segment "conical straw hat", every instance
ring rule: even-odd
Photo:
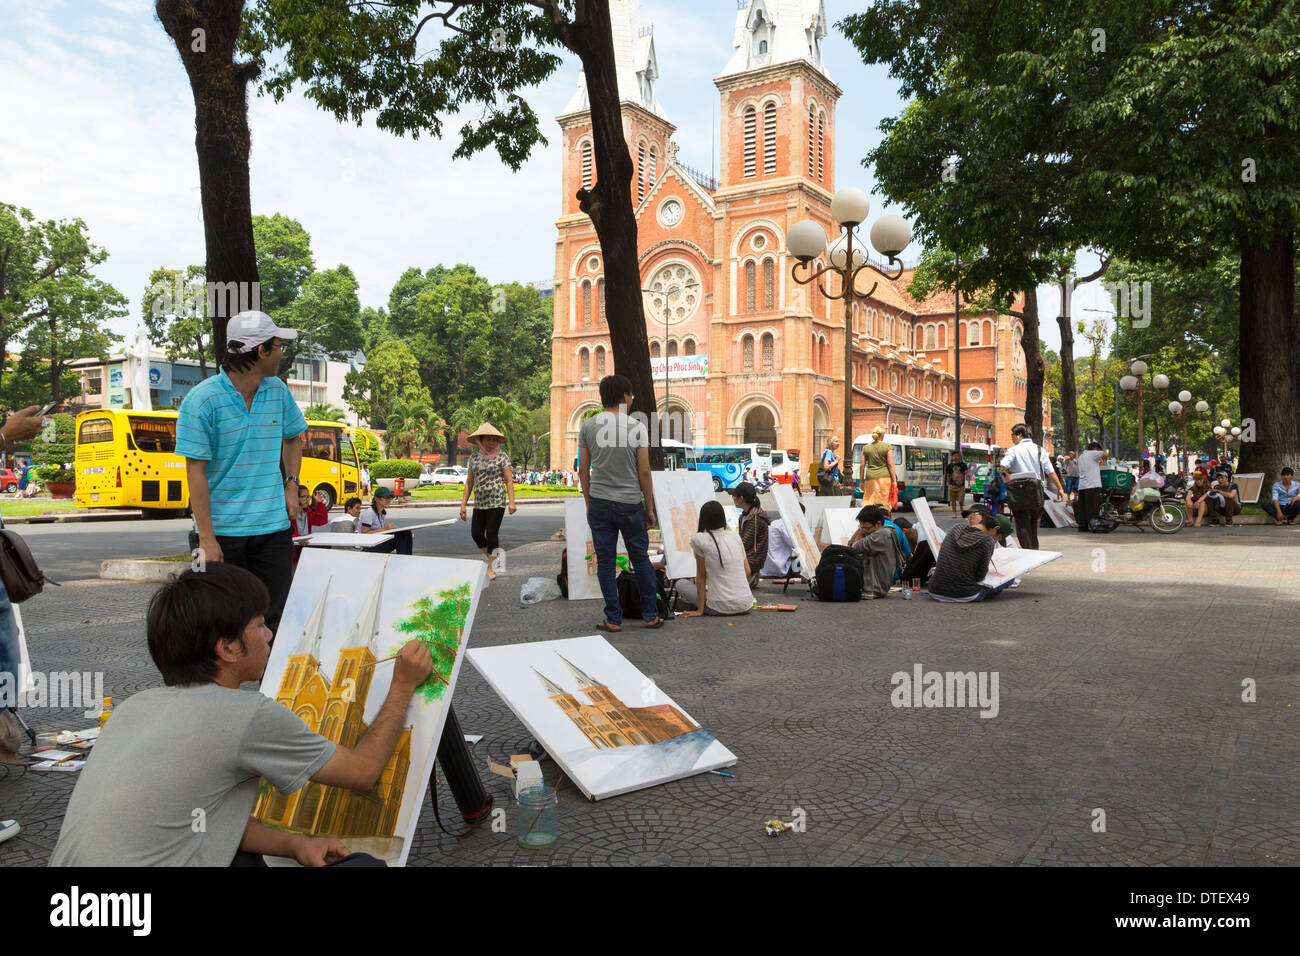
[[[484,422],[472,433],[468,436],[469,440],[473,441],[477,444],[479,439],[483,437],[497,437],[504,440],[505,436],[490,423]]]

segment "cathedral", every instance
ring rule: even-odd
[[[548,697],[563,711],[595,748],[602,749],[659,743],[694,731],[698,728],[679,709],[667,704],[636,708],[628,706],[606,686],[588,675],[562,656],[558,655],[588,701],[584,702],[539,672],[535,671]]]
[[[820,222],[831,240],[839,234],[828,213],[835,186],[836,104],[842,92],[828,74],[822,51],[828,28],[822,0],[739,0],[729,57],[714,80],[720,99],[720,167],[717,179],[679,162],[674,126],[654,90],[658,72],[653,30],[642,25],[638,0],[610,0],[623,126],[634,164],[632,199],[637,212],[642,287],[658,409],[666,415],[665,437],[681,438],[685,422],[693,445],[760,442],[801,451],[807,462],[844,428],[845,375],[852,375],[854,437],[883,423],[890,434],[952,439],[955,429],[954,347],[961,343],[962,441],[1009,446],[1011,426],[1025,419],[1026,382],[1021,320],[990,311],[954,322],[952,293],[943,291],[917,302],[908,292],[912,269],[893,281],[881,277],[873,295],[855,300],[851,325],[853,367],[845,369],[845,305],[793,280],[785,236],[791,224],[807,218]],[[597,383],[614,370],[606,320],[602,255],[594,228],[574,195],[594,182],[593,141],[585,77],[580,75],[575,93],[558,119],[562,131],[561,212],[557,225],[551,400],[552,461],[573,462],[581,421],[600,406]]]

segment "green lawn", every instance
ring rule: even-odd
[[[442,485],[440,486],[424,486],[413,491],[410,497],[414,500],[459,500],[464,494],[464,485]],[[517,498],[536,497],[567,497],[581,494],[580,488],[570,488],[559,486],[538,486],[516,485],[515,490]]]
[[[0,496],[0,513],[8,517],[21,517],[39,515],[51,512],[61,511],[74,512],[89,512],[93,509],[77,509],[74,499],[62,499],[38,498],[14,500],[7,496]]]

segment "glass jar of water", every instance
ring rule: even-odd
[[[517,842],[520,847],[532,849],[550,847],[556,842],[558,834],[558,796],[555,789],[533,786],[521,790],[517,797],[517,807],[518,821]]]

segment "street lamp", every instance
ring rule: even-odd
[[[670,315],[673,304],[687,289],[699,288],[699,282],[692,281],[684,284],[675,283],[664,290],[648,289],[640,289],[644,293],[663,296],[665,334],[663,348],[663,356],[665,363],[665,389],[664,422],[670,432],[669,381],[668,344]],[[685,424],[681,440],[686,440]]]
[[[1131,362],[1130,374],[1122,377],[1119,383],[1121,389],[1130,394],[1136,393],[1138,406],[1139,424],[1138,442],[1139,458],[1146,450],[1144,420],[1143,378],[1150,371],[1150,367],[1143,359],[1150,356],[1141,356]],[[1161,373],[1152,378],[1152,386],[1162,391],[1169,386],[1169,378]]]
[[[857,227],[866,219],[870,206],[869,196],[862,189],[846,188],[837,192],[830,203],[830,215],[842,234],[830,244],[829,255],[830,264],[814,271],[811,262],[827,248],[826,232],[820,223],[807,219],[794,223],[787,235],[788,251],[799,261],[792,268],[792,278],[803,286],[817,281],[817,286],[827,299],[843,299],[845,324],[844,413],[845,453],[851,453],[853,438],[853,402],[852,359],[853,343],[852,308],[854,296],[871,297],[878,285],[878,280],[863,294],[855,288],[856,277],[867,268],[890,280],[898,278],[904,269],[898,255],[910,244],[911,234],[910,226],[902,217],[892,214],[882,216],[870,229],[870,243],[896,267],[891,274],[866,261],[866,245],[857,235]],[[833,296],[819,279],[832,271],[841,278],[840,294]]]
[[[1233,425],[1230,419],[1225,418],[1212,431],[1223,446],[1221,461],[1226,461],[1228,454],[1228,445],[1229,441],[1240,442],[1241,428]]]

